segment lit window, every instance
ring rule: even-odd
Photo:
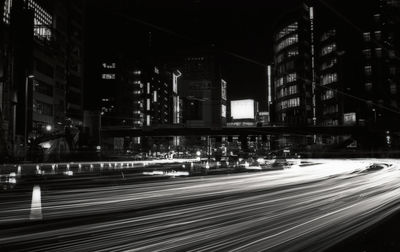
[[[291,85],[293,86],[286,87],[280,90],[277,95],[279,99],[280,98],[287,96],[292,95],[297,93],[297,86],[295,85]]]
[[[330,74],[326,74],[322,76],[322,85],[326,85],[332,83],[337,82],[337,73],[328,73]]]
[[[154,91],[153,94],[153,102],[157,102],[157,91]]]
[[[116,67],[116,63],[112,63],[108,64],[106,63],[104,63],[102,64],[103,68],[108,69],[115,69]]]
[[[327,100],[331,99],[335,97],[335,93],[334,90],[327,90],[325,91],[324,91],[321,97],[322,100]]]
[[[363,37],[365,42],[369,42],[371,40],[371,36],[370,32],[365,32],[364,34],[363,32]]]
[[[147,86],[147,94],[150,94],[150,84],[148,81]]]
[[[133,71],[133,74],[136,75],[140,75],[141,73],[141,71],[140,70],[137,70]]]
[[[296,22],[293,23],[285,27],[276,35],[275,39],[278,40],[291,33],[295,31],[297,31],[298,27],[298,23]]]
[[[381,41],[381,31],[375,31],[374,33],[375,39],[379,41],[380,39]]]
[[[368,59],[372,58],[371,57],[371,49],[364,49],[363,52],[364,57]]]
[[[372,89],[372,85],[373,87],[372,83],[365,83],[365,88],[367,91],[371,91]]]
[[[293,50],[288,51],[288,54],[287,52],[288,57],[290,57],[297,56],[299,53],[297,49]]]
[[[296,98],[294,98],[286,100],[283,101],[278,103],[278,107],[282,110],[284,109],[296,107],[300,106],[300,98],[298,97]]]
[[[298,34],[295,34],[291,36],[286,38],[282,41],[276,46],[276,52],[277,52],[285,48],[298,42]]]
[[[322,48],[321,52],[321,56],[323,56],[331,53],[335,51],[336,51],[336,45],[337,44],[333,43],[331,44],[330,44]]]
[[[374,16],[374,20],[375,22],[379,22],[380,20],[380,14],[375,14]]]
[[[150,99],[147,99],[147,104],[146,108],[149,112],[150,108]]]
[[[34,35],[39,38],[50,40],[52,35],[52,27],[53,19],[51,15],[42,7],[39,4],[32,0],[28,0],[28,6],[32,9],[34,10]]]
[[[115,79],[115,74],[102,74],[102,79],[108,80]]]
[[[381,58],[382,56],[382,48],[377,48],[376,47],[375,52],[377,58]]]
[[[283,85],[283,77],[278,78],[280,79],[275,80],[275,83],[276,87],[279,87]]]
[[[7,0],[4,2],[3,17],[3,22],[7,24],[9,24],[10,20],[10,16],[12,4],[12,0]]]
[[[150,124],[150,115],[147,115],[146,118],[146,125],[149,126],[150,126],[151,122]]]
[[[369,65],[364,67],[364,71],[365,75],[370,76],[372,73],[372,67]]]
[[[292,74],[288,74],[287,77],[287,83],[293,82],[296,81],[297,77],[296,73],[290,73]]]

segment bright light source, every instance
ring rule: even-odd
[[[40,144],[42,148],[47,149],[51,148],[51,146],[50,142],[45,142],[41,144]]]
[[[255,117],[255,101],[251,99],[246,99],[244,100],[235,100],[231,101],[231,115],[233,119],[254,119]]]
[[[201,154],[200,150],[199,152],[198,150],[196,153],[197,156],[200,156]]]
[[[50,125],[46,125],[45,129],[47,130],[45,131],[51,131],[52,130],[52,126]]]
[[[69,170],[67,171],[66,172],[65,170],[64,175],[70,176],[73,176],[73,171]]]
[[[98,150],[101,150],[101,146],[96,146],[97,151]]]

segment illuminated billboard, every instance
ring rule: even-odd
[[[235,100],[231,101],[231,115],[233,119],[255,119],[255,101],[251,99],[247,99],[243,100]]]
[[[221,116],[224,118],[226,118],[226,105],[223,105],[222,103],[221,108]]]

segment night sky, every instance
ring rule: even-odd
[[[222,67],[223,76],[228,82],[228,99],[253,98],[259,101],[264,101],[266,92],[265,81],[265,68],[259,64],[267,64],[272,61],[272,33],[277,20],[287,11],[292,9],[300,1],[294,0],[235,1],[229,0],[178,0],[89,0],[87,11],[87,48],[86,53],[87,59],[88,81],[93,83],[94,65],[103,56],[118,53],[132,56],[139,55],[148,44],[148,32],[151,31],[153,53],[162,57],[173,56],[177,51],[199,45],[208,48],[214,47],[223,52]],[[339,13],[353,22],[357,23],[359,18],[356,14],[364,10],[359,6],[365,6],[365,0],[354,0],[350,1],[338,0],[324,0]],[[228,53],[239,54],[241,58],[232,56]]]

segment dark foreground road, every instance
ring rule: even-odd
[[[179,178],[143,183],[135,182],[109,186],[84,187],[52,190],[41,190],[41,221],[36,208],[36,220],[29,220],[31,213],[31,198],[21,191],[0,193],[0,251],[186,251],[215,251],[219,250],[242,251],[322,251],[396,213],[400,208],[400,166],[397,160],[313,160],[314,165],[300,166],[296,165],[288,170],[253,173],[186,178]],[[391,165],[378,165],[368,169],[373,162]]]

